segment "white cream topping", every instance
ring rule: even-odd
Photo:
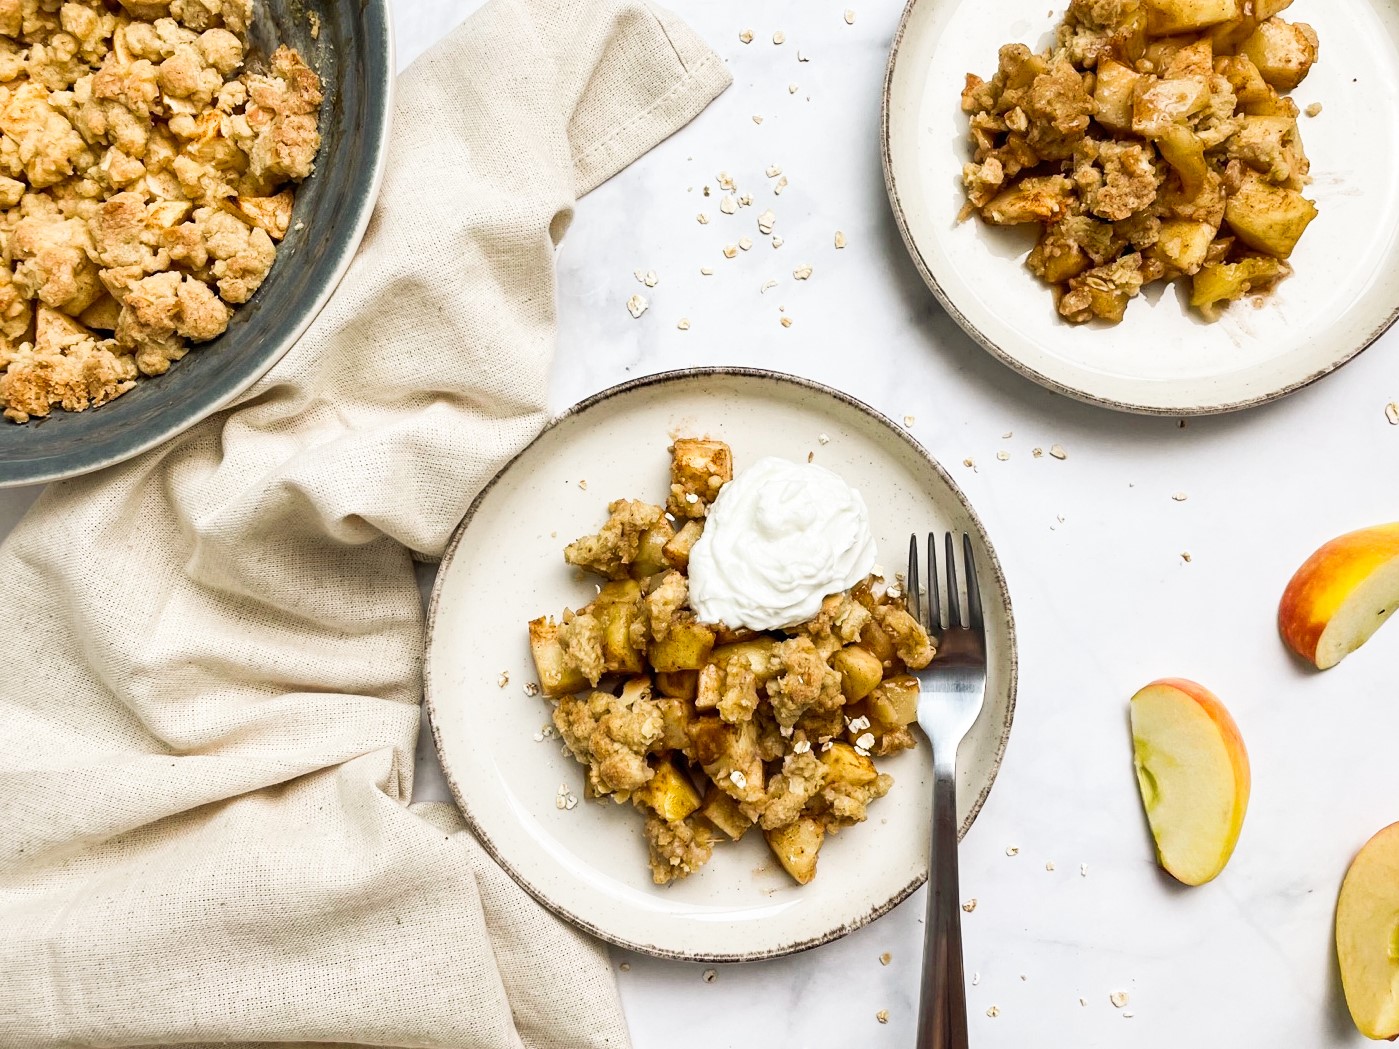
[[[816,615],[825,596],[849,589],[868,575],[876,561],[876,549],[870,529],[868,508],[860,494],[837,475],[819,466],[770,457],[758,460],[723,487],[710,509],[703,533],[691,552],[689,564],[690,605],[701,621],[769,631],[802,622]]]

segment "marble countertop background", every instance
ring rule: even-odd
[[[1016,723],[997,786],[961,851],[963,895],[978,902],[964,920],[973,1045],[983,1047],[1349,1046],[1367,1044],[1349,1025],[1330,938],[1336,891],[1352,855],[1370,834],[1399,817],[1399,768],[1389,742],[1399,738],[1399,633],[1387,633],[1328,675],[1308,674],[1284,652],[1274,629],[1275,604],[1292,570],[1326,538],[1395,516],[1399,437],[1383,410],[1399,393],[1398,336],[1392,334],[1338,374],[1286,401],[1242,415],[1189,422],[1119,416],[1049,394],[994,362],[944,316],[910,264],[890,217],[879,164],[878,123],[883,68],[901,7],[897,0],[671,0],[728,61],[736,84],[692,125],[581,202],[559,255],[562,335],[551,398],[557,408],[635,375],[697,364],[747,364],[791,371],[843,389],[901,420],[953,473],[985,521],[1006,568],[1020,631],[1022,674]],[[788,960],[710,968],[614,954],[636,1049],[900,1047],[913,1043],[924,899],[921,891],[885,918],[841,941]],[[1217,883],[1185,891],[1157,871],[1133,776],[1126,701],[1139,686],[1166,674],[1199,678],[1228,703],[1249,747],[1254,781],[1251,808],[1234,861]],[[403,66],[479,5],[478,0],[393,0]],[[728,171],[755,203],[735,217],[719,214],[716,175]],[[446,798],[426,734],[420,751],[419,798]],[[36,493],[0,493],[0,535],[10,528]],[[753,218],[767,207],[776,211],[780,249],[758,235]],[[720,249],[747,233],[757,244],[728,261]],[[634,321],[624,303],[639,291],[651,308]],[[768,166],[779,165],[790,186],[774,197]],[[1030,452],[1057,443],[1069,453],[1064,461]],[[656,288],[638,285],[636,270],[657,272]],[[792,280],[801,264],[813,266],[809,281]],[[1120,1010],[1108,1000],[1118,990],[1131,997]]]

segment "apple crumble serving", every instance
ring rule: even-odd
[[[1059,313],[1070,322],[1121,322],[1130,301],[1152,282],[1190,278],[1190,304],[1213,320],[1221,305],[1270,288],[1292,272],[1287,261],[1318,210],[1303,194],[1310,166],[1298,131],[1298,106],[1285,94],[1301,84],[1318,57],[1318,37],[1310,26],[1277,17],[1293,0],[1071,0],[1055,46],[1037,55],[1020,43],[1001,48],[997,73],[989,82],[968,73],[961,106],[969,117],[974,159],[963,168],[967,210],[993,225],[1036,224],[1042,227],[1027,267],[1057,292]]]
[[[818,853],[826,837],[865,820],[869,804],[888,793],[893,781],[873,760],[913,747],[919,683],[906,671],[926,667],[935,655],[933,642],[906,608],[899,588],[871,574],[851,589],[825,596],[816,615],[798,624],[762,632],[701,621],[691,606],[688,572],[713,502],[733,480],[733,457],[726,443],[683,438],[674,442],[670,488],[663,505],[623,499],[611,502],[602,530],[566,546],[565,561],[603,579],[588,606],[529,622],[530,645],[542,693],[555,704],[553,722],[572,755],[586,768],[585,796],[632,804],[643,814],[653,880],[662,885],[692,874],[709,860],[716,843],[739,840],[756,827],[785,870],[801,885],[814,878]]]
[[[161,375],[194,344],[214,339],[226,330],[234,307],[248,301],[267,276],[292,219],[293,184],[310,176],[319,146],[320,79],[294,50],[282,46],[256,72],[245,64],[251,0],[0,0],[0,232],[5,250],[0,272],[0,405],[6,418],[21,424],[59,407],[72,412],[103,404],[131,389],[140,377]]]

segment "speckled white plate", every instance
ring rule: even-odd
[[[1032,233],[955,221],[964,203],[959,174],[971,155],[959,96],[968,71],[989,78],[996,68],[998,47],[1013,41],[1041,48],[1062,16],[1064,3],[1055,3],[1052,15],[1039,0],[910,0],[895,39],[885,88],[883,142],[886,180],[895,215],[916,265],[941,303],[974,339],[1004,363],[1053,390],[1119,410],[1174,415],[1217,413],[1261,404],[1301,388],[1342,365],[1371,344],[1399,315],[1399,123],[1391,117],[1399,108],[1399,0],[1297,0],[1283,17],[1312,23],[1321,37],[1321,60],[1293,97],[1302,108],[1319,101],[1324,109],[1317,118],[1301,117],[1301,130],[1315,181],[1308,191],[1321,211],[1291,260],[1296,271],[1259,310],[1246,301],[1232,305],[1220,323],[1208,325],[1188,310],[1182,289],[1154,290],[1132,304],[1118,327],[1075,327],[1058,319],[1052,295],[1022,264],[1033,243]]]
[[[866,496],[884,569],[901,572],[911,530],[949,529],[971,533],[982,572],[989,631],[990,671],[986,710],[960,751],[963,829],[968,828],[990,791],[1011,726],[1016,680],[1016,654],[1010,605],[999,563],[975,515],[950,477],[913,439],[870,408],[835,391],[776,373],[705,369],[644,378],[597,395],[568,411],[500,473],[474,502],[443,560],[430,608],[425,696],[446,778],[469,823],[492,856],[539,901],[572,923],[612,943],[659,956],[712,961],[757,959],[790,953],[832,940],[876,918],[911,893],[926,877],[930,808],[930,763],[927,745],[880,763],[897,780],[889,796],[872,806],[870,821],[827,840],[813,884],[798,888],[771,858],[759,833],[718,849],[701,873],[666,888],[651,884],[639,814],[630,806],[583,802],[568,812],[554,802],[561,783],[582,798],[583,772],[557,741],[534,738],[550,720],[551,704],[523,690],[535,678],[527,644],[527,620],[588,602],[595,590],[561,560],[564,544],[601,526],[607,502],[620,497],[661,498],[667,487],[670,435],[699,432],[731,442],[738,469],[767,454],[817,462],[844,476]]]

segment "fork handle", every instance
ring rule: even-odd
[[[933,830],[921,998],[917,1042],[918,1049],[968,1049],[967,1019],[961,931],[958,856],[958,823],[956,798],[955,747],[948,754],[934,753]]]

